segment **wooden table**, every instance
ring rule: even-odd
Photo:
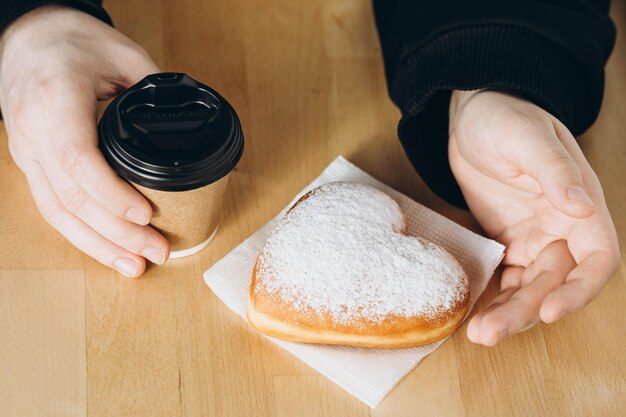
[[[387,97],[380,52],[368,1],[304,0],[263,1],[111,0],[105,2],[118,28],[145,47],[163,69],[186,72],[223,92],[239,111],[246,133],[247,151],[233,176],[223,227],[211,247],[194,257],[170,261],[163,267],[151,268],[141,280],[127,280],[78,252],[41,219],[30,196],[25,179],[10,158],[4,128],[0,136],[0,413],[1,417],[39,416],[394,416],[557,416],[626,415],[626,320],[623,307],[626,301],[625,263],[599,298],[582,312],[551,326],[540,325],[491,349],[468,342],[464,327],[432,355],[428,357],[373,411],[275,345],[249,330],[244,322],[221,303],[203,282],[202,273],[278,212],[290,199],[340,153],[376,177],[464,226],[479,230],[469,214],[445,204],[429,192],[408,162],[395,135],[399,114]],[[614,1],[613,15],[622,30],[607,69],[607,90],[601,117],[580,143],[603,184],[623,248],[626,242],[626,139],[626,8],[623,1]],[[496,278],[476,307],[482,308],[498,291]]]

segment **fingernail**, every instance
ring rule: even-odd
[[[156,247],[147,247],[141,251],[142,256],[143,256],[152,262],[160,265],[164,262],[165,258],[165,254],[163,249]]]
[[[128,258],[119,258],[114,261],[114,267],[122,274],[129,278],[134,278],[137,272],[138,267],[137,263],[133,260]]]
[[[591,199],[582,187],[578,186],[569,186],[567,189],[567,196],[570,201],[590,207],[594,206]]]
[[[143,225],[148,224],[150,219],[146,210],[132,207],[132,208],[128,209],[125,215],[127,219],[135,223]]]

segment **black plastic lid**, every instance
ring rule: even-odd
[[[148,76],[114,99],[106,109],[98,126],[100,149],[109,163],[119,175],[129,181],[148,188],[165,191],[185,191],[208,185],[227,175],[236,165],[243,153],[244,140],[240,123],[236,113],[227,101],[214,90],[181,73],[159,73]]]

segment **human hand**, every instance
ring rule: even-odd
[[[76,10],[59,6],[44,6],[28,13],[11,24],[0,36],[0,104],[9,138],[9,150],[18,167],[24,172],[35,201],[44,218],[75,246],[95,259],[129,277],[137,277],[145,271],[145,258],[160,265],[169,257],[169,245],[166,239],[148,225],[153,212],[149,202],[138,192],[114,173],[99,151],[97,136],[97,100],[107,98],[135,83],[148,74],[160,71],[144,50],[122,34],[92,16]]]
[[[488,235],[506,246],[500,293],[485,310],[472,318],[467,327],[468,338],[475,343],[493,346],[505,337],[529,329],[540,320],[551,323],[584,307],[598,295],[617,269],[620,257],[615,229],[606,205],[600,183],[568,129],[549,113],[528,101],[495,91],[453,92],[450,108],[449,162],[471,211]]]

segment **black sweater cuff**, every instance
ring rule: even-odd
[[[10,0],[0,0],[0,32],[10,23],[22,15],[32,10],[45,5],[52,4],[64,5],[78,9],[87,13],[101,20],[110,25],[112,25],[111,19],[101,5],[101,1],[97,0]]]
[[[521,27],[500,25],[488,25],[456,29],[438,36],[409,55],[399,67],[389,86],[391,99],[399,106],[403,115],[398,128],[399,136],[409,158],[431,190],[455,206],[466,207],[463,197],[450,168],[447,153],[448,111],[451,90],[470,90],[484,88],[501,89],[529,99],[558,118],[576,134],[580,133],[594,121],[597,115],[602,97],[603,71],[594,75],[593,80],[587,79],[569,55],[561,48]],[[589,106],[580,110],[575,103],[585,103]]]

